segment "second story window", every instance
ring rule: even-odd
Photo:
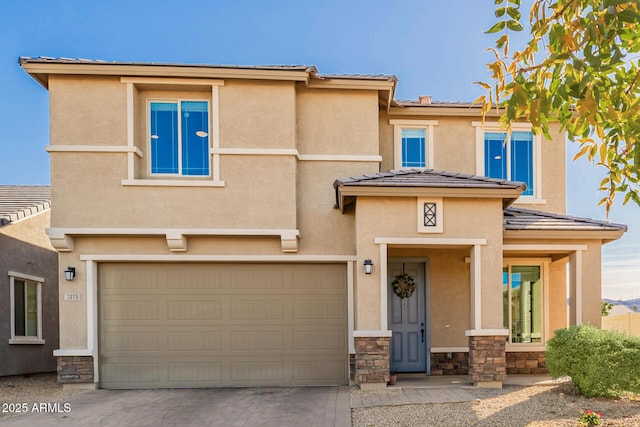
[[[507,140],[507,132],[485,132],[484,137],[484,162],[485,176],[493,178],[524,182],[527,186],[526,190],[521,194],[524,196],[534,196],[534,171],[533,148],[533,134],[529,131],[513,131],[511,135]]]
[[[183,101],[151,101],[149,105],[150,119],[150,149],[151,153],[150,170],[152,174],[163,175],[204,176],[210,175],[209,123],[209,105],[207,101]]]
[[[411,168],[426,169],[431,169],[434,167],[433,142],[433,128],[439,122],[432,120],[415,120],[393,119],[388,122],[394,126],[394,169],[407,169]]]
[[[525,183],[527,187],[516,203],[535,204],[546,204],[542,191],[542,146],[541,135],[533,135],[531,123],[514,123],[511,134],[501,129],[499,124],[495,122],[479,122],[473,121],[472,125],[476,130],[476,175]]]
[[[426,144],[425,146],[426,138],[426,131],[424,128],[420,129],[405,129],[407,128],[401,130],[402,134],[402,168],[426,168]]]

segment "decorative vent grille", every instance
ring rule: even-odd
[[[437,227],[437,214],[436,216],[437,208],[437,203],[424,203],[424,227]]]

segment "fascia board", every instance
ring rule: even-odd
[[[203,67],[136,65],[106,64],[78,64],[72,63],[66,64],[44,63],[24,63],[21,67],[35,79],[41,83],[41,79],[35,76],[36,74],[99,75],[129,76],[164,77],[221,78],[256,79],[271,80],[308,81],[308,71],[262,70],[254,69],[209,68]]]
[[[451,188],[443,187],[439,188],[433,187],[393,187],[342,186],[338,188],[342,196],[365,196],[388,197],[404,197],[427,196],[449,197],[462,198],[517,198],[520,194],[520,190],[502,189],[470,188]]]
[[[609,230],[504,230],[503,235],[503,239],[548,239],[552,240],[559,239],[565,240],[570,239],[593,240],[601,240],[606,243],[619,239],[624,233],[623,231]]]

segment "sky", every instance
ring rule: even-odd
[[[120,0],[98,1],[76,0],[3,0],[0,6],[0,184],[49,184],[49,158],[44,149],[49,139],[48,93],[18,66],[19,56],[44,56],[125,61],[244,65],[293,64],[315,65],[322,74],[393,74],[399,77],[396,99],[416,99],[421,95],[432,95],[434,100],[474,101],[483,91],[471,82],[490,78],[485,65],[492,57],[485,50],[493,45],[494,37],[483,32],[495,22],[493,1],[459,0],[455,2],[418,0],[324,0],[320,2],[285,0],[190,0],[186,2],[171,0]],[[610,221],[627,224],[630,229],[623,238],[603,248],[603,297],[618,299],[640,298],[640,208],[634,205],[622,206],[618,203],[610,214]],[[601,219],[605,217],[604,208],[596,206],[602,195],[596,191],[604,171],[584,160],[572,161],[578,144],[567,143],[567,212],[572,215]]]

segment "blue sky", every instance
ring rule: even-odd
[[[49,160],[44,148],[49,142],[48,94],[17,65],[18,56],[45,56],[130,61],[171,62],[218,64],[301,64],[317,66],[321,73],[339,73],[396,74],[400,80],[396,95],[397,99],[414,99],[421,95],[432,95],[435,100],[473,101],[482,92],[471,82],[488,78],[485,65],[491,58],[485,49],[493,44],[493,37],[482,33],[494,22],[493,1],[461,0],[454,2],[415,0],[325,0],[321,2],[238,0],[143,1],[129,0],[90,1],[84,0],[6,0],[0,6],[0,169],[0,184],[45,184],[49,182]],[[605,246],[603,253],[603,296],[626,299],[640,296],[640,207],[628,205],[614,207],[610,220],[629,224],[630,231],[620,241]],[[604,219],[604,209],[596,206],[601,196],[595,191],[604,171],[584,161],[572,162],[576,144],[568,144],[568,214]]]

